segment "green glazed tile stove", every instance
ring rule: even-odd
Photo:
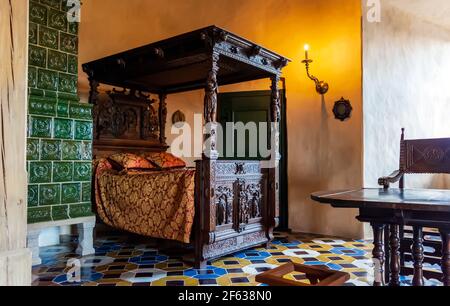
[[[86,103],[80,103],[77,90],[78,70],[78,24],[67,22],[67,0],[30,0],[29,51],[29,72],[28,76],[29,94],[27,143],[28,193],[28,221],[29,225],[28,244],[33,252],[33,263],[39,263],[38,237],[41,230],[47,227],[78,224],[81,233],[79,250],[85,255],[93,251],[90,233],[95,224],[95,218],[92,212],[91,197],[92,162],[92,106]]]

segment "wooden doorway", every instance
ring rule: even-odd
[[[218,94],[218,120],[224,128],[224,139],[226,139],[226,131],[225,127],[227,122],[232,122],[234,123],[241,122],[245,124],[252,122],[256,123],[258,130],[258,140],[253,142],[253,145],[259,145],[259,133],[262,132],[259,127],[259,122],[270,122],[270,111],[271,91],[251,91],[247,92],[235,92]],[[280,221],[278,230],[288,230],[288,183],[287,162],[288,160],[286,118],[286,98],[285,89],[280,91],[281,103],[280,142],[280,152],[282,157],[280,161]],[[230,159],[234,160],[239,159],[262,159],[260,153],[256,148],[252,148],[249,139],[251,136],[246,132],[245,148],[240,148],[236,145],[237,135],[235,135],[233,144],[235,148],[233,156],[224,156],[230,144],[225,141],[223,146],[219,149],[222,159]],[[248,153],[258,151],[258,155],[256,158]]]
[[[27,85],[28,47],[28,0],[0,0],[0,61],[2,65],[0,72],[0,122],[2,129],[0,136],[0,178],[0,286],[31,285],[31,253],[26,247],[27,219],[27,175],[25,163],[26,153]]]

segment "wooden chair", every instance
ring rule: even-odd
[[[256,276],[255,280],[260,283],[266,284],[270,286],[340,286],[350,279],[350,275],[347,273],[331,270],[325,267],[319,266],[308,266],[291,262],[283,265],[271,270],[262,273]],[[285,275],[292,273],[294,272],[304,273],[310,284],[305,283],[284,278]]]
[[[391,175],[379,178],[378,183],[386,189],[390,187],[390,184],[398,182],[400,190],[404,188],[406,174],[450,174],[450,138],[428,139],[405,140],[405,129],[402,129],[400,148],[400,161],[399,170],[394,171]],[[432,251],[424,251],[424,263],[436,264],[440,264],[442,255],[440,236],[438,232],[432,229],[415,229],[422,231],[422,235],[424,247],[431,247]],[[413,233],[413,229],[406,227],[400,229],[400,236],[401,244],[400,248],[401,264],[401,274],[405,275],[409,275],[413,273],[413,268],[405,266],[405,261],[412,261],[412,256],[411,249],[413,242],[411,236]],[[440,278],[441,273],[427,270],[423,270],[425,278]],[[386,281],[388,281],[390,263],[386,259]],[[385,237],[389,237],[389,227],[385,227]],[[385,250],[386,254],[389,255],[389,249],[386,245]]]

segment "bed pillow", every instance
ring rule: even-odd
[[[168,152],[148,152],[150,153],[145,153],[145,158],[146,158],[160,169],[165,169],[182,168],[186,167],[186,163],[181,159]]]
[[[115,164],[118,165],[123,169],[125,170],[140,169],[144,169],[155,170],[158,168],[146,159],[140,156],[130,153],[119,153],[117,154],[112,155],[107,158]]]

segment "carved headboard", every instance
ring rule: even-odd
[[[139,153],[147,151],[166,151],[168,147],[166,144],[165,132],[165,128],[167,113],[165,100],[165,96],[160,96],[159,102],[150,96],[139,91],[126,89],[119,91],[114,89],[111,91],[107,91],[106,94],[101,96],[97,94],[93,102],[94,106],[93,114],[94,118],[94,131],[93,152],[95,157],[103,157],[120,152],[128,152]]]

